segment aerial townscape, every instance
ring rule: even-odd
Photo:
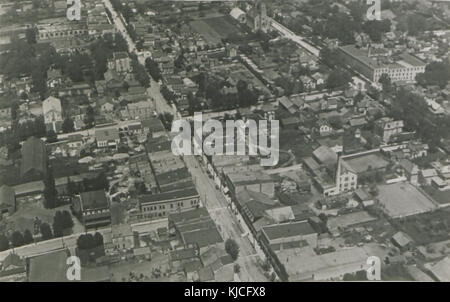
[[[115,0],[0,0],[0,281],[33,282],[199,282],[394,281],[450,281],[450,1],[439,0],[381,0],[378,7],[365,0],[273,0],[221,1]],[[188,145],[198,151],[191,155],[174,152],[174,139],[180,132],[174,124],[182,119],[195,128],[195,114],[201,113],[200,131],[189,131]],[[258,135],[246,126],[251,121],[270,123],[270,127]],[[226,149],[222,144],[245,152],[211,154],[202,150]],[[279,155],[273,166],[263,165],[269,150]],[[218,128],[229,128],[229,122],[237,126],[230,132],[218,132]],[[252,139],[259,142],[256,152],[250,152]],[[271,139],[271,147],[261,145],[262,137]]]

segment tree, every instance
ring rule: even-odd
[[[450,63],[447,59],[443,62],[433,62],[427,65],[424,73],[418,74],[416,77],[417,82],[422,86],[433,85],[439,85],[443,89],[447,84],[450,79]]]
[[[52,231],[50,225],[46,223],[42,223],[40,226],[40,232],[43,240],[47,240],[52,238],[53,236]]]
[[[169,131],[171,131],[172,123],[174,118],[172,114],[167,112],[165,112],[161,114],[160,113],[159,117],[163,124],[165,128]]]
[[[55,180],[53,176],[53,172],[51,168],[49,168],[46,177],[44,180],[44,186],[45,184],[44,193],[44,207],[48,209],[56,208],[57,204],[57,191],[55,185]]]
[[[66,117],[63,122],[62,125],[62,131],[65,133],[69,133],[74,131],[74,122],[70,117]]]
[[[26,40],[28,44],[36,44],[37,42],[36,37],[37,33],[37,29],[33,27],[34,28],[30,28],[26,29],[25,36],[26,36]]]
[[[335,68],[337,69],[332,70],[328,78],[326,83],[326,87],[329,89],[346,88],[346,87],[351,80],[351,76],[346,70],[339,68]]]
[[[53,131],[52,129],[47,132],[46,141],[48,143],[53,143],[58,141],[57,135],[54,130]]]
[[[11,239],[11,241],[13,246],[16,247],[22,246],[24,243],[24,238],[21,232],[20,231],[16,231],[12,234]]]
[[[59,237],[63,236],[63,231],[69,228],[73,227],[74,224],[71,216],[69,212],[67,211],[57,211],[53,219],[53,229],[54,235],[55,237]]]
[[[95,118],[95,113],[93,108],[89,105],[86,110],[86,116],[84,121],[88,128],[92,128],[94,126]]]
[[[30,230],[26,229],[24,232],[23,236],[24,240],[24,244],[29,244],[33,242],[34,241],[33,236]]]
[[[158,63],[151,58],[149,58],[151,57],[147,58],[145,62],[145,66],[147,70],[150,74],[152,78],[156,81],[160,81],[162,78],[160,69]]]
[[[236,242],[232,239],[227,239],[225,243],[225,249],[226,251],[231,257],[234,261],[238,258],[239,252],[239,247]]]
[[[392,83],[390,78],[388,74],[384,73],[380,76],[379,81],[379,83],[381,83],[383,91],[383,92],[388,93],[392,92]]]
[[[9,241],[7,237],[3,234],[0,234],[0,251],[4,251],[8,249],[9,249]]]

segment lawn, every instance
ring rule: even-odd
[[[450,191],[442,191],[438,190],[431,186],[423,186],[422,189],[436,202],[442,205],[450,204]]]
[[[201,35],[207,42],[211,44],[215,44],[220,43],[223,39],[228,37],[232,33],[236,33],[240,31],[236,26],[231,23],[228,16],[222,16],[218,17],[197,20],[190,22],[190,26]]]
[[[443,210],[438,210],[431,213],[426,213],[403,219],[398,219],[393,222],[397,228],[410,235],[417,245],[422,245],[446,240],[450,239],[450,212],[447,208]]]

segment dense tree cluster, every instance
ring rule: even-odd
[[[55,215],[53,219],[53,229],[54,235],[55,237],[59,237],[63,236],[63,231],[67,229],[72,228],[74,224],[71,215],[68,211],[56,211]]]
[[[145,66],[147,70],[150,74],[152,78],[156,81],[160,81],[162,78],[161,71],[157,62],[155,62],[151,57],[147,58],[145,62]]]
[[[58,206],[58,201],[57,192],[55,184],[55,180],[53,176],[53,172],[51,168],[49,168],[46,177],[45,175],[44,184],[45,185],[44,192],[44,207],[48,209],[50,209],[54,208]]]
[[[227,239],[225,243],[225,248],[226,252],[230,255],[233,260],[235,260],[238,258],[239,252],[239,247],[236,242],[232,239]]]
[[[446,139],[450,138],[450,121],[448,118],[436,116],[430,113],[429,114],[428,106],[422,96],[413,93],[404,89],[399,89],[396,94],[389,113],[394,119],[404,120],[406,129],[417,132],[418,136],[425,142],[429,144],[431,149],[433,149],[438,146],[443,138]]]
[[[145,67],[140,64],[136,55],[134,54],[130,54],[131,59],[131,63],[133,71],[134,74],[136,79],[142,86],[147,88],[150,87],[150,79],[147,72]]]
[[[98,247],[103,245],[104,244],[103,235],[98,232],[97,231],[94,235],[90,234],[82,234],[77,240],[77,245],[78,249],[82,250],[86,250]]]
[[[433,62],[427,65],[425,69],[425,72],[416,76],[416,79],[419,84],[423,86],[430,85],[437,85],[441,87],[439,88],[444,88],[448,84],[450,80],[450,64],[449,60],[444,60],[444,62]]]

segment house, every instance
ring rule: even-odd
[[[110,207],[108,198],[103,190],[99,190],[95,191],[84,192],[79,195],[78,198],[74,198],[73,205],[75,214],[80,217],[81,222],[85,225],[86,228],[94,228],[111,224],[111,218]]]
[[[315,81],[315,85],[317,86],[322,85],[325,83],[325,79],[324,75],[318,72],[315,73],[311,76],[314,81]]]
[[[320,135],[326,135],[332,132],[333,130],[333,129],[330,124],[326,119],[320,119],[318,122],[318,128]]]
[[[131,64],[131,60],[127,53],[125,52],[115,52],[114,51],[113,56],[109,61],[108,59],[108,69],[110,69],[114,70],[119,73],[124,73],[131,72],[132,70]]]
[[[105,252],[108,254],[114,254],[119,251],[123,251],[125,252],[134,249],[135,245],[135,241],[133,232],[131,226],[127,224],[123,224],[119,225],[112,225],[111,230],[110,237],[107,243],[105,239]]]
[[[235,7],[231,10],[230,15],[230,16],[236,20],[240,23],[245,24],[247,21],[245,12],[240,9],[241,8]]]
[[[316,87],[316,81],[311,78],[307,76],[300,76],[300,79],[304,86],[304,87],[307,91],[314,90]]]
[[[153,111],[151,103],[148,101],[139,101],[141,102],[127,104],[127,107],[129,115],[132,119],[144,119],[149,118],[153,116]]]
[[[118,145],[120,142],[120,138],[118,129],[115,127],[105,127],[97,128],[96,126],[95,131],[95,136],[98,148],[113,148],[117,149]]]
[[[41,139],[34,137],[29,137],[23,144],[21,149],[22,157],[20,169],[20,174],[23,181],[39,180],[43,179],[47,172],[47,153],[45,143]]]
[[[432,179],[438,176],[437,171],[434,169],[423,169],[425,170],[421,170],[419,174],[419,181],[424,184],[431,185],[432,181]]]
[[[354,198],[365,207],[369,206],[374,204],[374,200],[372,196],[363,188],[359,188],[355,190],[354,194]]]
[[[400,231],[396,233],[395,233],[392,238],[392,242],[403,251],[407,250],[408,249],[412,246],[413,242],[413,241],[410,236],[405,233],[401,231]]]
[[[67,137],[67,147],[68,147],[70,151],[72,156],[78,156],[82,147],[84,143],[83,140],[83,136],[80,134],[72,134]]]
[[[402,120],[393,120],[392,118],[384,117],[374,122],[375,123],[374,132],[380,136],[386,144],[392,136],[400,133],[403,131],[404,123]]]
[[[62,75],[61,70],[57,69],[49,69],[47,72],[47,86],[50,88],[55,88],[62,84],[63,82],[64,77]]]
[[[412,183],[410,184],[417,185],[418,183],[419,173],[419,169],[417,165],[412,162],[408,159],[399,159],[399,164],[408,180]]]
[[[105,98],[98,99],[97,104],[100,108],[100,111],[103,113],[110,113],[114,111],[114,104],[112,100],[108,98],[104,97]]]
[[[15,253],[11,253],[7,255],[1,263],[0,272],[0,282],[15,282],[26,281],[26,272],[27,274],[26,265],[26,261],[16,254]]]
[[[43,101],[42,105],[45,125],[46,125],[47,131],[52,130],[56,133],[60,131],[61,129],[63,119],[62,118],[62,112],[61,101],[57,98],[51,96]]]
[[[156,118],[148,118],[141,121],[143,132],[147,134],[151,134],[152,138],[157,138],[165,135],[166,131],[166,130],[160,119]]]
[[[6,213],[9,215],[13,214],[16,210],[16,205],[15,190],[7,185],[4,185],[0,187],[0,214],[4,214]]]

